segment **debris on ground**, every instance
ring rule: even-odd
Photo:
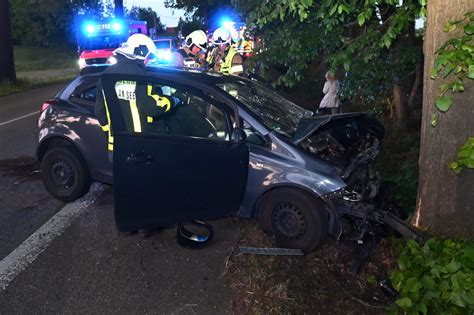
[[[238,247],[274,248],[273,237],[265,234],[252,222],[236,219],[240,228],[240,235],[238,243],[227,263],[226,275],[229,284],[234,290],[231,306],[231,312],[236,314],[247,313],[256,314],[279,313],[342,314],[386,314],[395,301],[394,297],[386,293],[385,287],[391,269],[395,267],[397,254],[389,239],[383,239],[378,247],[367,259],[357,275],[350,271],[358,256],[360,246],[355,242],[338,242],[329,238],[324,246],[305,256],[239,255]]]

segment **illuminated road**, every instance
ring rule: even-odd
[[[36,142],[35,136],[37,113],[42,103],[57,92],[63,85],[56,85],[0,98],[0,313],[119,313],[212,314],[227,314],[231,290],[225,284],[224,276],[225,262],[236,239],[238,229],[231,219],[215,222],[216,235],[212,244],[201,250],[194,251],[181,248],[176,242],[174,229],[158,232],[144,240],[137,235],[120,235],[115,228],[113,213],[113,199],[111,187],[95,185],[95,190],[88,195],[88,202],[79,202],[66,205],[50,197],[43,186],[34,157]]]

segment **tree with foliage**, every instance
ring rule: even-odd
[[[465,165],[451,165],[455,169],[462,166],[474,168],[474,147],[471,142],[463,144],[474,135],[474,108],[473,104],[474,94],[474,43],[472,37],[474,33],[474,2],[469,0],[429,0],[427,26],[424,45],[425,60],[424,77],[423,114],[421,134],[419,189],[417,207],[414,221],[416,226],[425,227],[440,234],[470,237],[474,236],[474,217],[472,213],[474,202],[473,184],[474,180],[474,170],[468,169],[457,175],[448,168],[449,164],[457,159],[458,153]],[[440,115],[439,110],[445,113]],[[462,150],[458,149],[464,144]]]
[[[165,6],[170,8],[186,10],[187,14],[200,19],[209,27],[211,26],[212,18],[217,15],[221,12],[225,12],[231,9],[232,0],[208,0],[204,1],[196,0],[165,0]]]
[[[150,7],[146,8],[139,7],[133,6],[135,7],[132,7],[128,14],[131,18],[136,19],[134,20],[146,21],[148,29],[155,29],[155,34],[157,34],[164,33],[165,29],[164,25],[161,22],[160,18],[155,11],[151,8]]]
[[[12,35],[11,31],[10,14],[10,10],[8,0],[0,0],[0,82],[7,80],[12,82],[16,81],[16,76],[14,64],[13,50]]]
[[[196,30],[205,30],[206,28],[205,24],[202,18],[196,17],[198,16],[194,16],[191,18],[187,17],[189,18],[183,19],[181,17],[178,23],[178,27],[180,30],[183,36],[187,36],[188,35],[192,32]]]
[[[293,86],[304,78],[305,72],[315,60],[319,63],[326,63],[328,67],[345,76],[343,94],[345,98],[360,103],[373,104],[389,97],[396,108],[398,122],[402,125],[413,106],[421,80],[421,40],[415,36],[414,22],[416,18],[424,14],[424,1],[405,1],[400,5],[398,0],[387,0],[381,1],[365,0],[337,1],[327,0],[315,1],[311,0],[291,1],[284,0],[253,2],[242,0],[235,0],[237,7],[247,19],[249,26],[255,29],[265,44],[265,51],[259,55],[260,64],[266,67],[276,67],[283,73],[277,82],[289,86]]]
[[[73,43],[75,40],[73,35],[74,25],[74,15],[80,12],[84,14],[93,16],[103,12],[104,9],[102,1],[92,0],[75,0],[71,1],[65,0],[45,0],[41,1],[19,0],[11,0],[12,25],[14,42],[19,44],[41,46],[60,45],[68,42]]]

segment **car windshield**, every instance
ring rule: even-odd
[[[91,37],[89,38],[85,41],[83,49],[86,50],[113,49],[118,48],[120,45],[121,41],[121,37],[119,36],[99,36],[95,37]]]
[[[245,105],[254,113],[259,116],[267,127],[285,136],[290,138],[294,136],[299,120],[303,117],[312,115],[311,111],[306,110],[286,99],[282,96],[272,89],[258,83],[245,81],[239,81],[228,83],[219,83],[217,86]]]
[[[171,47],[171,40],[159,40],[154,42],[157,49],[170,49]]]

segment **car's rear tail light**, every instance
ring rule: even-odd
[[[56,105],[60,102],[59,101],[55,99],[51,99],[47,101],[42,104],[41,108],[41,112],[43,112],[45,110],[50,106]]]

